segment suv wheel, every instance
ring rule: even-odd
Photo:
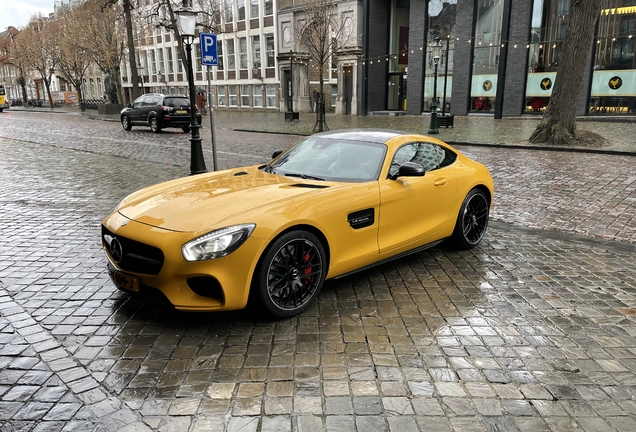
[[[132,125],[128,116],[125,115],[121,117],[121,124],[123,129],[127,131],[129,131],[132,129]]]
[[[160,125],[159,127],[158,121],[156,117],[152,117],[150,120],[150,127],[152,132],[155,133],[159,133],[161,130]]]

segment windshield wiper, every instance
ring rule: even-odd
[[[325,181],[325,179],[318,177],[308,175],[304,174],[296,173],[285,173],[285,176],[294,177],[298,177],[303,179],[307,179],[321,181]]]

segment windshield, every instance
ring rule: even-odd
[[[385,144],[341,140],[330,138],[322,138],[310,137],[294,146],[268,165],[267,170],[280,175],[295,176],[308,179],[351,182],[361,182],[377,180],[384,160],[387,148]]]

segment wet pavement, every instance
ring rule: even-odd
[[[636,159],[630,156],[467,146],[459,146],[490,167],[497,189],[489,232],[479,248],[461,252],[438,247],[338,281],[327,282],[316,304],[299,317],[278,322],[261,315],[257,309],[222,314],[184,314],[132,298],[114,288],[107,275],[99,237],[100,220],[129,192],[149,184],[187,174],[189,150],[188,134],[167,132],[156,136],[140,127],[127,134],[117,124],[70,114],[12,112],[0,120],[0,431],[114,431],[526,431],[636,431]],[[219,164],[222,168],[264,162],[275,148],[284,148],[299,139],[293,135],[237,132],[243,122],[226,117],[217,131]],[[203,129],[206,163],[211,168],[209,129]]]

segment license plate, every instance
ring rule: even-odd
[[[177,110],[176,113],[179,114],[187,114],[187,110]]]
[[[120,272],[109,265],[108,268],[109,275],[114,284],[119,288],[125,290],[135,292],[139,292],[139,282],[138,278]]]

